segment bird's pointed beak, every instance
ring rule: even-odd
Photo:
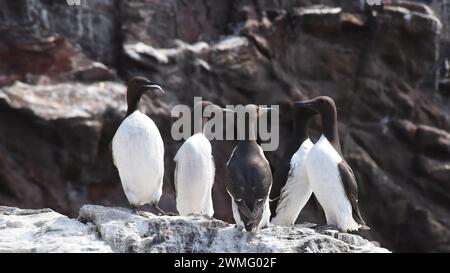
[[[305,101],[299,101],[295,102],[295,106],[300,107],[307,108],[312,110],[316,110],[316,105],[313,100],[309,100]]]
[[[165,92],[162,88],[162,87],[157,84],[146,84],[148,85],[143,85],[143,87],[144,87],[146,91],[154,91],[162,93],[166,93]]]
[[[219,112],[226,113],[224,114],[231,113],[236,113],[233,110],[225,108],[219,107],[221,106],[213,105],[212,108],[209,109],[209,111],[216,112],[216,113]],[[207,108],[208,110],[208,107]]]
[[[256,219],[253,214],[245,203],[246,202],[239,202],[241,203],[237,203],[238,208],[246,217],[252,221],[254,221]]]

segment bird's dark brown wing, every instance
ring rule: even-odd
[[[254,185],[257,185],[258,189],[258,191],[257,195],[260,196],[266,195],[268,197],[273,181],[272,172],[269,164],[267,161],[263,161],[261,160],[258,165],[259,165],[258,168],[253,169],[252,177],[255,181],[254,180]]]
[[[358,190],[355,176],[352,170],[348,164],[344,160],[338,164],[338,167],[342,183],[346,192],[347,196],[351,203],[353,211],[353,216],[356,222],[362,226],[361,229],[370,229],[366,225],[361,215],[358,204]]]
[[[246,183],[245,177],[242,171],[239,167],[239,163],[232,158],[227,166],[226,173],[226,181],[225,183],[227,191],[231,194],[239,209],[239,214],[243,214],[248,219],[251,221],[255,220],[253,214],[245,201],[245,199],[240,201],[239,202],[237,198],[245,196],[244,191],[245,193],[245,181]],[[245,219],[241,216],[241,220],[245,222]]]

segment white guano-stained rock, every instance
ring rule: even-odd
[[[34,210],[30,210],[6,207],[0,207],[0,252],[112,252],[111,247],[103,241],[98,238],[95,229],[92,225],[83,224],[76,220],[72,219],[48,209]]]
[[[136,214],[125,208],[113,208],[91,205],[86,205],[81,208],[78,219],[70,219],[49,209],[33,210],[28,210],[6,207],[0,207],[0,252],[127,252],[176,253],[192,252],[196,253],[225,252],[245,252],[258,253],[281,252],[286,253],[323,252],[390,252],[386,249],[381,248],[357,235],[319,228],[315,228],[313,224],[305,224],[288,227],[270,227],[255,233],[242,232],[237,230],[233,225],[202,215],[194,215],[185,217],[177,216],[157,216],[151,213],[143,212]]]

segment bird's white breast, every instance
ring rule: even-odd
[[[228,192],[231,198],[232,208],[233,217],[235,221],[237,229],[243,231],[245,228],[244,224],[240,217],[238,206],[236,203],[235,199],[234,199],[233,195]]]
[[[312,148],[306,158],[306,162],[307,172],[311,188],[325,212],[328,224],[335,225],[344,230],[353,229],[358,226],[352,217],[352,209],[351,204],[347,197],[344,187],[341,180],[338,165],[343,159],[323,134],[318,142]]]
[[[277,207],[276,214],[271,223],[275,225],[293,225],[302,209],[311,196],[312,192],[307,174],[305,162],[306,157],[314,145],[309,138],[305,140],[297,151],[292,157],[290,164],[290,168],[286,183],[281,192],[280,199]]]
[[[147,116],[139,111],[135,111],[124,120],[119,127],[112,141],[112,147],[114,162],[118,170],[125,193],[130,203],[134,205],[142,205],[148,203],[152,204],[157,203],[162,193],[162,188],[164,169],[164,145],[159,131],[154,122]]]

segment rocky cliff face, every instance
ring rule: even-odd
[[[48,207],[75,217],[82,204],[127,205],[110,155],[109,143],[125,110],[123,82],[133,75],[142,74],[162,84],[167,91],[167,96],[145,100],[146,111],[157,123],[164,137],[166,152],[166,170],[161,207],[167,211],[175,211],[173,191],[173,157],[181,144],[170,137],[170,109],[178,103],[192,105],[194,95],[222,104],[280,104],[280,139],[290,135],[292,101],[326,94],[336,99],[338,107],[339,127],[344,155],[354,170],[359,183],[361,209],[372,231],[363,235],[395,251],[450,251],[450,104],[446,94],[435,92],[436,73],[439,69],[439,57],[445,49],[439,48],[442,23],[425,5],[403,1],[389,1],[376,13],[361,10],[360,1],[309,0],[285,1],[167,1],[97,1],[81,1],[81,6],[67,6],[64,1],[5,2],[0,5],[0,167],[0,204],[32,208]],[[232,222],[230,202],[224,188],[224,166],[234,146],[233,142],[212,142],[217,172],[213,194],[216,218]],[[313,200],[302,213],[298,222],[324,223],[320,207]],[[281,141],[279,150],[265,154],[272,164],[279,160],[287,142]],[[312,138],[317,139],[320,128],[318,120],[313,123]]]
[[[99,206],[86,205],[81,208],[77,221],[48,209],[32,210],[25,210],[9,207],[0,207],[0,252],[114,252],[187,253],[236,253],[271,253],[312,253],[349,253],[384,253],[389,251],[374,244],[356,235],[338,232],[334,230],[324,230],[318,229],[311,224],[298,225],[291,227],[272,227],[265,229],[258,233],[248,233],[239,231],[232,225],[200,215],[196,215],[184,217],[174,216],[156,216],[150,213],[141,213],[137,215],[125,208],[110,208]]]

